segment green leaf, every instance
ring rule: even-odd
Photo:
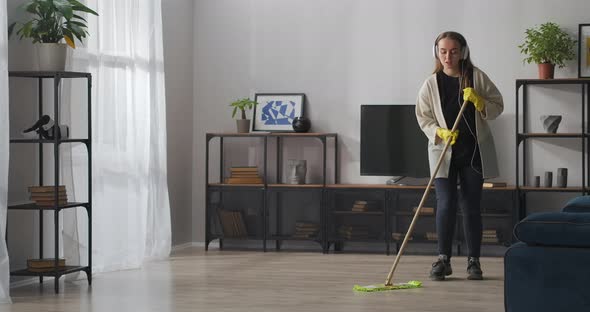
[[[73,17],[74,18],[75,18],[85,21],[83,22],[87,22],[87,20],[81,16],[79,15],[74,14]]]
[[[32,2],[27,5],[25,5],[25,11],[30,13],[35,14],[37,13],[37,9],[39,5],[37,2]]]
[[[75,25],[76,25],[80,27],[84,27],[87,28],[87,25],[83,23],[76,21],[72,20],[68,22]]]
[[[64,0],[53,0],[53,3],[56,9],[63,15],[66,20],[70,20],[73,16],[73,9],[71,5],[68,1]]]
[[[92,14],[96,16],[98,16],[98,13],[89,8],[82,3],[76,0],[68,0],[72,6],[73,10],[78,11],[84,12]]]
[[[8,26],[8,38],[10,38],[14,29],[15,25],[16,27],[16,22],[12,23],[12,24]]]

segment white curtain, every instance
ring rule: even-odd
[[[8,87],[8,78],[7,65],[8,61],[7,52],[7,6],[5,0],[0,0],[0,39],[0,303],[10,303],[9,290],[10,277],[9,276],[9,261],[5,237],[6,230],[7,204],[8,170],[9,154],[9,128]]]
[[[92,238],[93,272],[100,272],[140,267],[145,260],[168,257],[171,246],[171,227],[167,180],[165,95],[161,9],[160,0],[87,0],[86,4],[99,13],[100,17],[88,16],[90,35],[84,46],[74,50],[69,66],[70,70],[92,72],[92,202]],[[67,260],[78,259],[84,265],[87,260],[87,216],[83,210],[64,212],[63,250]],[[72,171],[65,170],[64,179],[75,199],[80,202],[87,198],[87,182],[86,151],[84,146],[74,146],[62,160]],[[86,81],[73,80],[64,92],[64,100],[72,103],[65,119],[70,123],[73,137],[86,135]]]

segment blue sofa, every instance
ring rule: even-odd
[[[569,201],[561,212],[537,213],[529,215],[515,226],[514,233],[519,242],[514,244],[506,251],[504,260],[505,278],[504,288],[505,302],[505,310],[511,312],[533,311],[537,312],[552,311],[590,311],[590,196],[580,196]]]

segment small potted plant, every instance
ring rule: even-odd
[[[258,103],[247,98],[243,98],[235,101],[229,105],[233,107],[232,118],[237,114],[238,108],[241,112],[241,119],[236,119],[237,125],[237,133],[248,133],[250,128],[250,120],[246,118],[246,110],[250,110],[255,107]]]
[[[565,67],[565,61],[572,60],[575,56],[574,49],[577,41],[573,39],[555,23],[547,22],[536,28],[527,29],[524,43],[518,46],[523,54],[528,55],[523,61],[529,63],[534,62],[539,65],[539,79],[552,79],[554,76],[554,68],[556,64],[560,68]]]
[[[29,19],[23,22],[15,22],[9,25],[8,30],[8,35],[10,38],[16,26],[16,33],[20,39],[26,38],[30,38],[36,46],[37,54],[39,61],[39,70],[46,71],[59,71],[65,68],[66,51],[67,45],[75,49],[75,39],[81,42],[88,34],[86,20],[79,12],[89,13],[98,16],[97,13],[80,2],[76,0],[32,0],[22,5],[21,8],[30,15]],[[65,40],[65,44],[61,42]]]

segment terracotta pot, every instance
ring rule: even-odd
[[[553,79],[554,77],[554,69],[555,65],[550,63],[541,63],[543,64],[538,64],[539,78],[540,79]]]

